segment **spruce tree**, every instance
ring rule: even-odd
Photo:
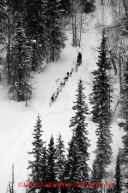
[[[5,71],[6,69],[8,80],[10,76],[10,52],[12,40],[12,38],[14,31],[14,24],[13,26],[14,16],[12,15],[12,11],[11,2],[7,0],[0,0],[0,38],[1,52],[6,52],[6,61],[5,68],[6,66]],[[9,80],[8,81],[9,83]]]
[[[71,1],[69,0],[61,0],[60,7],[61,10],[63,10],[62,15],[67,16],[71,13]]]
[[[3,50],[4,52],[5,47],[5,37],[6,39],[5,34],[5,25],[6,17],[5,4],[5,0],[0,0],[0,50],[1,54]],[[3,60],[1,56],[0,57],[0,65],[3,65],[4,60]],[[1,80],[1,71],[0,73],[0,82]]]
[[[108,72],[111,68],[110,63],[108,63],[107,56],[107,40],[105,36],[105,32],[103,30],[103,34],[101,46],[99,50],[100,55],[99,55],[97,64],[98,68],[98,69],[93,72],[94,77],[93,86],[93,91],[90,96],[90,100],[93,105],[93,112],[92,110],[93,116],[93,121],[97,123],[98,123],[97,129],[96,130],[96,134],[98,138],[97,143],[97,147],[95,151],[96,157],[93,166],[93,180],[95,180],[101,182],[106,176],[106,169],[111,162],[112,154],[112,150],[111,146],[112,140],[112,135],[110,130],[111,118],[111,111],[110,107],[111,99],[111,95],[112,89],[110,88]]]
[[[95,151],[94,151],[96,155],[96,159],[100,167],[102,167],[102,171],[103,170],[111,163],[112,155],[112,150],[111,146],[112,140],[112,135],[110,130],[110,126],[105,124],[105,120],[102,120],[99,124],[96,130],[96,134],[98,137],[97,143],[97,147]]]
[[[61,1],[55,0],[52,1],[48,0],[47,7],[46,16],[47,14],[46,23],[46,27],[48,32],[47,37],[49,41],[49,46],[47,47],[48,53],[48,58],[52,61],[58,60],[60,56],[60,54],[62,50],[65,46],[65,40],[67,39],[61,25],[62,19],[62,15],[63,11],[61,7]]]
[[[57,172],[57,180],[61,182],[62,182],[62,180],[65,168],[65,163],[66,159],[65,157],[65,153],[64,140],[63,142],[62,137],[60,133],[59,134],[59,135],[57,139],[56,150],[56,166],[57,170],[56,168]]]
[[[75,146],[74,142],[75,144],[74,137],[74,133],[71,140],[69,143],[68,153],[65,166],[64,177],[64,182],[69,182],[70,180],[70,176],[72,172],[73,164],[74,157],[75,151]]]
[[[13,15],[14,14],[18,14],[19,11],[21,14],[21,10],[24,3],[24,0],[20,1],[22,0],[10,0],[9,4],[10,2],[11,6]],[[8,1],[9,0],[7,0],[7,1]]]
[[[76,100],[74,103],[73,110],[76,111],[75,114],[74,118],[73,116],[70,122],[70,127],[72,127],[73,128],[75,144],[78,146],[78,150],[77,154],[79,155],[78,161],[79,159],[80,166],[79,171],[81,174],[80,181],[88,181],[89,176],[88,175],[89,170],[87,162],[89,160],[89,156],[88,147],[90,146],[88,136],[87,138],[88,132],[86,127],[89,124],[85,123],[86,118],[86,114],[88,114],[88,108],[86,103],[85,102],[85,98],[86,98],[84,94],[84,89],[82,80],[79,80],[77,92],[76,96]]]
[[[19,19],[17,23],[15,37],[13,41],[14,41],[11,52],[10,69],[10,86],[9,93],[13,95],[14,100],[22,101],[26,101],[29,100],[32,94],[32,88],[30,84],[31,77],[30,72],[31,72],[30,55],[30,49],[27,37],[26,36],[24,27],[23,29],[23,24],[22,17],[19,16]]]
[[[5,30],[4,32],[5,28],[5,24],[6,16],[5,5],[6,5],[4,0],[0,0],[0,25],[1,23],[0,28],[0,45],[4,45],[5,43],[5,32],[4,34]]]
[[[123,150],[123,154],[124,158],[123,156],[124,162],[127,166],[128,160],[128,122],[125,126],[125,130],[126,134],[122,137],[122,141],[124,145]]]
[[[84,1],[84,13],[89,13],[94,12],[96,8],[95,3],[97,1],[93,0],[88,0],[90,1]]]
[[[72,163],[72,170],[70,176],[70,182],[76,184],[74,183],[83,182],[88,182],[89,178],[88,180],[88,170],[86,161],[81,159],[80,161],[80,157],[79,148],[76,143],[74,143],[74,149]],[[76,193],[84,193],[85,191],[85,187],[80,186],[80,187],[75,188],[75,187],[70,188],[69,191],[69,192]],[[83,160],[83,164],[82,162]]]
[[[114,187],[111,187],[107,188],[107,189],[106,193],[114,193]]]
[[[83,83],[81,79],[78,84],[78,87],[76,97],[76,102],[74,102],[73,110],[75,110],[76,111],[75,116],[71,118],[70,125],[73,129],[73,135],[70,143],[69,144],[68,155],[65,168],[64,179],[67,182],[77,182],[88,182],[89,180],[89,168],[87,162],[89,159],[89,155],[88,148],[90,144],[87,136],[88,134],[88,132],[86,128],[87,127],[87,123],[85,123],[86,117],[87,112],[88,114],[88,108],[85,102],[85,98],[86,98],[83,91],[84,91]],[[80,193],[85,191],[85,188],[81,187],[77,188],[72,188],[66,188],[63,190],[61,191],[68,192],[78,192]]]
[[[63,180],[66,184],[70,183],[71,184],[81,182],[88,182],[88,174],[86,170],[88,169],[86,163],[83,164],[82,161],[84,162],[84,160],[81,161],[80,159],[79,148],[75,141],[75,138],[74,133],[72,137],[72,138],[69,144],[67,160],[66,162],[64,176],[64,180]],[[66,193],[70,192],[74,193],[84,193],[86,188],[81,186],[76,188],[74,187],[69,187],[71,186],[63,188],[62,189],[61,193]],[[82,166],[86,165],[85,166],[85,167]],[[85,178],[84,176],[85,173]]]
[[[42,182],[45,182],[46,181],[47,167],[47,159],[48,153],[46,147],[44,147],[42,151],[42,156],[43,154],[41,162],[42,164],[42,170],[41,168],[42,172]]]
[[[77,152],[79,152],[75,150],[78,150],[76,144],[75,146],[74,133],[71,140],[69,143],[68,153],[66,162],[65,167],[64,175],[63,178],[63,182],[67,183],[65,184],[69,183],[71,184],[73,182],[78,182],[79,180],[79,174],[78,176],[79,172],[78,170],[79,168],[78,161]],[[61,193],[63,193],[74,192],[75,190],[75,188],[67,187],[65,187],[61,189]]]
[[[91,181],[95,183],[100,182],[100,181],[102,178],[101,179],[99,175],[101,174],[101,176],[103,172],[102,170],[102,173],[100,173],[100,165],[98,165],[96,158],[93,162],[92,166],[91,177]]]
[[[92,180],[95,182],[99,182],[101,183],[103,179],[105,179],[107,177],[107,173],[106,170],[110,163],[111,163],[112,155],[112,150],[111,146],[112,140],[112,135],[110,130],[110,126],[105,124],[107,123],[106,122],[103,118],[99,124],[96,130],[96,134],[98,137],[96,150],[94,152],[96,155],[93,165],[92,176]]]
[[[115,185],[114,192],[117,193],[121,193],[123,189],[122,190],[123,184],[123,179],[121,171],[120,158],[118,154],[117,159],[115,171],[115,177],[114,175],[115,181]]]
[[[57,178],[56,163],[56,151],[54,143],[54,139],[53,136],[51,136],[50,141],[50,143],[48,145],[48,155],[47,170],[47,181],[53,183],[53,184],[57,182]],[[51,188],[47,188],[47,191],[51,193],[58,193],[58,188],[56,187],[57,188],[53,187],[55,188],[49,187]]]
[[[121,104],[121,112],[122,118],[126,119],[127,121],[128,113],[128,109],[127,111],[128,107],[128,60],[125,65],[125,67],[123,73],[122,81],[122,85],[121,100],[120,98]]]
[[[106,117],[107,124],[109,124],[111,120],[111,110],[110,105],[112,101],[112,97],[111,94],[113,91],[111,87],[109,82],[110,78],[108,74],[108,72],[111,68],[111,66],[107,58],[107,39],[105,35],[105,33],[103,30],[102,42],[98,52],[99,52],[98,60],[97,65],[98,69],[92,72],[93,76],[94,76],[92,92],[90,95],[90,102],[92,105],[93,110],[92,111],[93,117],[93,121],[97,123],[99,123],[99,120],[103,118],[103,119]],[[104,111],[104,114],[102,113],[100,113]],[[103,117],[104,115],[104,118]]]
[[[74,128],[73,129],[75,141],[75,143],[78,147],[78,152],[77,152],[79,156],[80,167],[79,169],[81,174],[81,178],[80,181],[88,181],[88,175],[89,169],[87,163],[88,159],[89,161],[89,156],[88,147],[90,146],[88,136],[87,138],[88,132],[86,127],[89,124],[85,123],[86,118],[86,114],[88,114],[88,108],[86,103],[85,102],[85,98],[86,98],[83,91],[84,91],[83,83],[82,80],[79,80],[77,92],[76,96],[76,100],[74,103],[73,110],[76,111],[75,114],[74,118],[73,116],[70,122],[70,127]]]
[[[98,137],[96,150],[94,152],[96,155],[93,165],[92,177],[94,181],[97,181],[102,182],[103,179],[106,178],[107,174],[106,169],[111,162],[112,156],[112,150],[111,146],[112,140],[112,135],[110,130],[111,118],[111,111],[110,106],[111,98],[110,92],[112,91],[110,88],[109,81],[109,77],[107,74],[107,70],[111,69],[110,68],[110,63],[109,65],[107,61],[106,50],[106,38],[104,32],[103,33],[103,37],[100,49],[100,54],[98,58],[99,58],[97,65],[98,65],[98,69],[93,72],[94,77],[93,86],[93,92],[91,95],[91,102],[93,105],[93,121],[99,124],[97,126],[96,133],[97,137]]]
[[[124,137],[123,135],[122,140],[124,145],[123,152],[125,162],[127,163],[128,149],[128,117],[127,119],[128,115],[128,61],[127,61],[125,66],[122,80],[122,89],[120,101],[121,105],[121,117],[125,119],[127,121],[125,122],[127,123],[123,124],[123,128],[125,132]]]
[[[47,159],[48,153],[46,147],[43,147],[42,153],[41,168],[41,182],[43,183],[47,183],[48,182],[47,179]],[[47,192],[47,188],[43,187],[41,187],[40,193],[44,193]]]
[[[99,180],[100,175],[99,177],[100,172],[100,168],[99,168],[97,163],[96,162],[96,158],[93,162],[92,166],[91,177],[91,183],[94,183],[96,186],[96,184],[100,182],[100,178]],[[93,188],[92,186],[91,193],[98,193],[98,188],[95,186]]]
[[[45,57],[46,53],[47,39],[46,35],[47,33],[46,24],[45,26],[46,18],[46,11],[47,1],[45,0],[31,0],[29,1],[25,1],[24,8],[25,9],[24,24],[26,31],[27,36],[29,40],[29,42],[32,48],[32,53],[31,51],[32,56],[31,61],[32,61],[31,66],[32,71],[36,71],[40,65],[40,64],[42,61],[43,57]]]
[[[32,154],[34,158],[34,160],[33,161],[29,161],[29,164],[28,169],[31,169],[31,172],[29,176],[30,176],[32,182],[37,182],[37,183],[42,181],[42,159],[44,160],[43,155],[44,155],[43,152],[44,148],[43,150],[43,145],[44,143],[42,139],[42,132],[43,132],[41,128],[42,128],[41,121],[41,119],[39,115],[38,115],[34,131],[33,135],[34,141],[32,142],[33,148],[31,152],[28,152],[28,154]],[[34,186],[32,187],[30,187],[30,192],[36,189],[36,187]],[[44,168],[46,166],[44,165],[43,165]]]

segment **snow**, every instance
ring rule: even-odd
[[[119,123],[126,123],[126,119],[120,118],[118,118],[117,121]]]
[[[69,129],[70,120],[74,113],[72,109],[73,103],[75,99],[76,92],[78,81],[81,78],[84,82],[86,88],[85,91],[87,98],[86,102],[89,105],[88,97],[91,91],[92,79],[91,71],[97,68],[96,65],[98,54],[96,50],[97,46],[99,46],[101,39],[100,33],[94,28],[97,22],[101,21],[102,13],[102,7],[98,5],[98,9],[93,15],[89,21],[86,32],[82,34],[82,42],[81,49],[72,47],[71,45],[72,35],[69,30],[67,33],[68,39],[66,43],[66,48],[64,49],[58,62],[49,63],[44,71],[34,75],[33,83],[34,91],[34,97],[26,108],[24,102],[19,103],[9,99],[7,93],[7,89],[4,85],[0,84],[0,116],[1,118],[0,125],[0,182],[1,192],[5,193],[9,181],[11,181],[11,171],[12,165],[14,162],[15,180],[15,189],[17,193],[24,193],[26,188],[18,187],[18,182],[26,182],[29,171],[27,170],[28,164],[28,160],[32,159],[31,155],[26,153],[32,151],[32,135],[38,112],[42,118],[43,140],[48,144],[52,133],[56,140],[59,133],[60,132],[67,148],[72,135],[71,127]],[[82,65],[79,67],[78,72],[73,72],[73,75],[69,79],[59,95],[56,102],[50,107],[49,104],[51,96],[56,90],[60,83],[55,81],[58,79],[62,80],[71,69],[75,66],[77,58],[77,54],[80,50],[82,52],[83,60]],[[114,151],[112,165],[108,168],[110,169],[115,167],[115,161],[119,146],[122,147],[121,137],[124,133],[119,130],[116,120],[112,125],[113,141],[112,147]],[[96,126],[91,120],[91,115],[87,116],[89,136],[91,145],[89,149],[90,155],[89,165],[91,168],[92,162],[95,157],[94,153],[91,152],[95,150],[97,138],[95,134]],[[111,20],[110,14],[110,8],[106,8],[105,13],[107,16],[107,24],[109,24]]]
[[[32,40],[33,43],[36,43],[36,40]]]

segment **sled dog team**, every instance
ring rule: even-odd
[[[78,67],[81,65],[82,61],[82,55],[79,51],[79,53],[77,57],[77,63],[74,69],[73,67],[70,72],[67,72],[66,76],[65,76],[63,81],[61,82],[59,87],[58,87],[56,92],[54,93],[53,94],[51,98],[50,105],[54,102],[55,102],[55,101],[57,98],[59,94],[62,90],[62,89],[65,85],[69,78],[70,77],[71,77],[74,71],[77,72],[78,71]]]

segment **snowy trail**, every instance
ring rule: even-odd
[[[62,135],[63,140],[64,138],[66,149],[72,134],[71,128],[69,128],[70,120],[74,113],[72,109],[73,103],[75,100],[75,98],[78,80],[81,78],[84,81],[86,89],[85,88],[85,93],[87,97],[87,103],[89,106],[88,96],[91,91],[91,86],[92,80],[91,71],[96,69],[96,63],[98,54],[95,49],[98,47],[101,39],[99,32],[95,29],[95,25],[101,17],[102,11],[101,7],[99,7],[99,10],[94,13],[94,17],[89,20],[89,25],[85,27],[87,28],[87,32],[82,36],[83,38],[81,49],[71,47],[71,41],[72,37],[69,31],[67,34],[69,39],[66,43],[66,47],[62,52],[60,60],[57,62],[50,63],[47,69],[39,74],[35,75],[35,95],[32,101],[27,108],[26,108],[24,103],[17,103],[13,101],[8,101],[5,92],[0,97],[0,115],[1,119],[0,124],[0,180],[1,192],[5,193],[7,186],[8,181],[11,180],[11,168],[13,161],[15,165],[15,189],[17,193],[23,193],[24,189],[17,186],[18,182],[22,181],[26,181],[28,173],[27,169],[28,165],[28,160],[32,160],[32,157],[26,153],[32,150],[32,135],[34,127],[38,113],[40,114],[42,119],[43,139],[48,144],[52,133],[56,140],[59,131]],[[63,88],[58,97],[56,102],[50,107],[49,106],[50,98],[55,91],[58,86],[57,79],[62,80],[66,74],[71,68],[75,66],[77,53],[80,49],[82,51],[83,59],[82,65],[79,67],[78,72],[73,73],[72,77],[70,77],[64,88]],[[91,122],[91,118],[88,114],[87,118],[89,134],[89,138],[91,141],[91,146],[89,152],[95,151],[96,143],[95,145],[96,140],[95,131],[96,127],[94,123]],[[117,125],[115,125],[111,128],[113,129],[114,139],[113,147],[114,151],[114,155],[116,155],[118,147],[122,145],[121,144],[120,134],[122,135],[123,133],[119,131]],[[89,165],[91,166],[95,154],[91,153],[90,158]]]

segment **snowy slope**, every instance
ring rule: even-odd
[[[61,133],[63,138],[65,142],[65,146],[68,147],[67,144],[72,136],[71,128],[69,128],[70,120],[74,113],[72,109],[73,101],[75,101],[75,97],[77,86],[78,81],[80,78],[84,81],[86,89],[85,93],[87,97],[91,91],[91,82],[92,80],[91,71],[96,68],[97,53],[95,49],[100,43],[101,37],[99,32],[95,29],[95,25],[101,20],[102,16],[102,8],[97,3],[98,9],[94,14],[90,14],[87,18],[89,25],[86,25],[86,32],[82,36],[83,41],[82,42],[81,50],[83,57],[83,62],[78,71],[73,74],[66,84],[62,91],[58,97],[56,102],[49,108],[49,102],[52,95],[56,90],[59,85],[56,81],[58,79],[63,80],[67,72],[71,70],[71,68],[75,66],[76,63],[77,53],[80,49],[71,47],[71,41],[72,37],[70,32],[67,32],[68,40],[66,43],[66,47],[63,51],[61,55],[60,60],[57,62],[50,63],[45,71],[38,74],[34,75],[34,96],[31,102],[27,108],[26,108],[24,103],[21,102],[19,103],[9,100],[7,96],[7,91],[4,86],[0,85],[0,119],[1,117],[0,126],[0,190],[1,193],[5,193],[7,187],[8,181],[11,181],[11,168],[13,161],[15,166],[15,189],[17,193],[22,193],[26,189],[18,187],[18,182],[25,182],[27,178],[28,172],[26,168],[28,167],[28,160],[32,159],[30,155],[27,154],[28,151],[31,151],[32,147],[31,143],[32,141],[32,137],[33,127],[35,124],[38,113],[41,115],[43,128],[44,131],[43,136],[43,140],[48,143],[52,133],[56,140],[56,138],[59,132]],[[95,133],[96,125],[90,121],[91,117],[89,115],[87,118],[89,134],[89,138],[92,144],[89,150],[90,152],[90,157],[89,166],[91,167],[92,162],[94,158],[93,150],[95,150],[96,145],[95,143],[97,139]],[[121,140],[122,132],[118,128],[117,123],[114,122],[112,126],[113,140],[114,141],[113,146],[114,157],[113,162],[110,168],[113,168],[115,164],[115,157],[117,153],[119,147],[121,147]],[[105,12],[107,20],[106,22],[109,23],[111,19],[109,15],[109,8],[106,7]],[[87,102],[88,104],[88,97]]]

